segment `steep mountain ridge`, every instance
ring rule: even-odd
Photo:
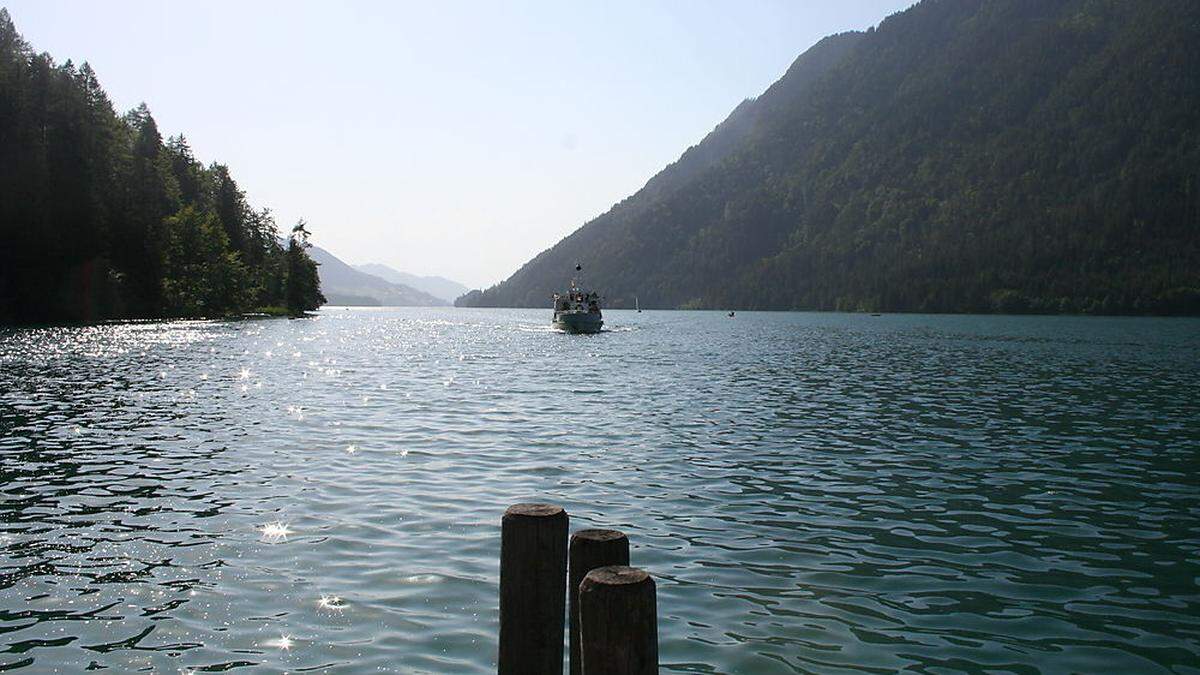
[[[374,263],[367,263],[352,266],[358,270],[375,276],[390,282],[407,286],[431,295],[450,304],[456,299],[470,290],[464,285],[452,280],[437,275],[421,276],[401,271],[384,264]]]
[[[530,261],[502,284],[464,297],[459,304],[537,306],[566,279],[576,260],[585,264],[589,282],[607,295],[610,306],[630,306],[636,293],[644,306],[937,311],[1059,311],[1191,313],[1200,311],[1200,145],[1199,141],[1200,4],[1158,0],[1124,4],[1089,0],[926,0],[883,21],[876,30],[830,37],[811,48],[763,95],[743,103],[721,125],[638,192]]]
[[[441,306],[449,303],[429,294],[406,285],[394,283],[356,269],[322,248],[314,245],[309,250],[309,255],[317,262],[322,292],[330,305],[400,306]]]

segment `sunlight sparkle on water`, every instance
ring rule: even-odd
[[[262,535],[263,540],[269,543],[276,543],[286,541],[287,537],[291,532],[287,524],[277,520],[276,522],[263,525],[259,530]]]
[[[347,604],[340,596],[322,594],[317,603],[320,609],[341,613],[346,609]]]
[[[321,320],[206,322],[197,329],[220,353],[156,343],[142,352],[146,335],[177,331],[176,322],[0,332],[0,446],[0,496],[8,513],[0,532],[0,578],[44,558],[32,576],[0,583],[0,630],[9,661],[34,658],[28,672],[82,673],[93,661],[109,671],[178,673],[249,661],[246,672],[494,672],[495,609],[499,506],[526,496],[556,496],[575,511],[576,526],[616,525],[638,533],[640,565],[683,583],[663,583],[658,600],[662,661],[711,672],[772,672],[797,667],[892,670],[955,659],[960,670],[1041,669],[1102,662],[1111,673],[1187,670],[1189,612],[1200,567],[1165,555],[1188,548],[1200,438],[1192,435],[1198,325],[1123,318],[961,317],[775,313],[740,316],[678,312],[637,333],[567,339],[520,331],[521,321],[546,320],[541,310],[462,310],[463,326],[420,328],[413,317],[460,316],[453,309],[328,311]],[[827,608],[811,593],[786,612],[797,578],[855,600],[863,612]],[[347,366],[335,380],[301,362],[328,356]],[[563,364],[589,372],[585,382],[545,374]],[[131,345],[127,356],[91,355],[111,343]],[[816,662],[796,651],[796,636],[811,640]],[[893,583],[878,584],[898,569],[917,570]],[[1041,426],[1050,410],[1071,424]],[[579,429],[579,414],[594,416],[594,430]],[[128,638],[157,625],[140,643]]]
[[[281,635],[279,639],[275,640],[270,640],[265,643],[265,646],[274,647],[284,650],[290,650],[294,643],[294,639],[288,635]]]

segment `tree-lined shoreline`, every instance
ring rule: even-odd
[[[49,54],[36,52],[20,37],[6,9],[0,8],[0,241],[0,323],[23,324],[137,318],[225,317],[250,312],[297,315],[323,304],[315,264],[306,253],[308,232],[302,221],[281,241],[270,210],[252,208],[225,164],[198,162],[183,134],[164,140],[146,103],[123,115],[118,115],[90,65],[57,64]]]

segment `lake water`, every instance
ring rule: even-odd
[[[631,537],[633,562],[657,578],[662,670],[680,672],[1200,672],[1200,321],[1181,319],[926,316],[759,313],[608,312],[609,333],[572,337],[548,330],[549,310],[327,309],[314,319],[147,323],[0,331],[0,669],[79,673],[88,667],[163,672],[246,668],[258,672],[495,672],[500,519],[507,504],[535,500],[565,505],[573,528],[618,527]]]

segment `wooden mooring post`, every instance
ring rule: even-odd
[[[571,539],[568,553],[569,518],[565,510],[552,504],[527,504],[509,506],[501,520],[500,619],[498,670],[499,675],[563,675],[563,618],[567,603],[566,586],[570,587],[570,671],[572,675],[646,675],[658,672],[656,585],[645,571],[629,566],[629,539],[620,531],[603,529],[580,530]]]
[[[606,566],[588,572],[579,586],[579,605],[583,675],[649,675],[658,673],[656,590],[654,581],[645,571],[627,566]]]
[[[597,568],[615,565],[628,565],[630,561],[629,542],[625,534],[617,530],[605,529],[584,529],[573,534],[570,538],[568,580],[569,647],[569,675],[582,675],[582,669],[579,615],[579,587],[585,576],[591,571]]]
[[[500,620],[498,670],[499,675],[561,675],[563,663],[563,627],[567,554],[568,513],[560,507],[547,504],[517,504],[508,508],[502,519],[500,579]]]

